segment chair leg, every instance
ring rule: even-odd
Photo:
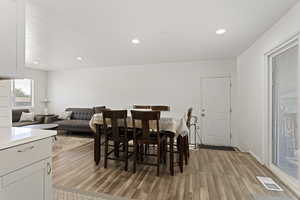
[[[104,168],[107,168],[107,162],[108,158],[107,160],[108,156],[108,147],[109,145],[108,138],[106,135],[105,140],[105,153],[104,164]]]
[[[128,142],[125,142],[124,145],[125,159],[125,171],[128,171]]]
[[[190,153],[189,144],[189,138],[188,135],[186,139],[187,141],[186,140],[187,147],[187,151],[188,159],[190,157]]]
[[[115,157],[117,157],[118,159],[119,155],[119,149],[120,143],[118,142],[114,142],[114,153]]]
[[[161,148],[159,147],[161,147],[159,143],[157,146],[157,176],[161,175],[160,174],[160,169],[161,155]]]
[[[167,142],[165,139],[163,142],[162,148],[163,146],[162,156],[163,154],[162,158],[163,156],[163,163],[166,164],[166,161],[167,157],[166,159],[167,153]]]
[[[177,139],[177,147],[179,154],[179,162],[180,172],[183,173],[183,149],[182,142],[183,138],[180,136],[178,136]]]
[[[188,144],[188,136],[184,136],[186,137],[183,137],[183,143],[182,141],[183,145],[184,154],[185,164],[188,165],[188,156],[189,158],[188,153],[189,149]]]
[[[124,149],[122,149],[124,153],[126,150],[125,144],[124,143],[122,148]],[[128,144],[128,143],[127,142],[127,144]]]
[[[133,173],[137,172],[136,171],[136,165],[138,157],[138,146],[136,142],[134,142],[134,158],[133,169]]]
[[[141,144],[140,147],[140,154],[141,162],[145,161],[144,160],[143,158],[144,150],[144,144]]]
[[[94,160],[97,166],[98,164],[99,166],[99,164],[101,157],[101,139],[100,130],[98,129],[100,129],[97,125],[97,131],[94,138]]]
[[[174,176],[174,137],[171,137],[170,140],[170,170],[171,176]]]

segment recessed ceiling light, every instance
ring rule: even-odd
[[[35,61],[33,61],[34,66],[35,65],[38,65],[39,63],[39,61],[37,60]]]
[[[226,29],[220,29],[216,31],[216,34],[221,35],[225,34],[226,33]]]
[[[134,44],[139,44],[140,42],[141,41],[137,38],[134,38],[134,40],[133,38],[131,42]]]
[[[75,58],[79,61],[83,61],[83,59],[84,58],[80,57]]]

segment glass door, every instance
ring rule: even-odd
[[[298,121],[299,101],[298,93],[299,94],[299,71],[298,63],[299,53],[298,42],[288,47],[277,52],[271,56],[272,76],[272,164],[277,168],[290,180],[294,183],[300,181],[300,171],[299,160],[300,154]]]

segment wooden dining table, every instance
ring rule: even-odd
[[[160,131],[164,131],[170,133],[169,135],[170,141],[170,169],[172,176],[174,173],[174,165],[173,167],[174,159],[173,153],[174,151],[174,139],[178,137],[182,138],[183,137],[187,135],[188,135],[188,131],[189,131],[186,125],[186,115],[184,114],[180,117],[179,117],[173,113],[163,113],[159,121],[160,129]],[[101,159],[101,125],[103,125],[103,118],[102,113],[96,113],[98,114],[94,114],[94,115],[90,121],[90,126],[94,133],[95,133],[94,152],[94,159],[96,164],[98,165]],[[129,128],[133,128],[133,121],[131,115],[129,114],[127,118],[127,127]],[[154,122],[149,124],[149,128],[155,130],[156,126]],[[137,126],[135,127],[140,127],[141,125],[139,121],[136,121],[135,125]],[[110,124],[109,119],[107,122],[108,126]],[[120,122],[119,126],[124,126]]]

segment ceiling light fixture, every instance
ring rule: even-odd
[[[140,42],[141,41],[137,38],[134,38],[134,40],[133,38],[131,42],[134,44],[139,44]]]
[[[83,61],[83,59],[84,58],[80,57],[75,58],[79,61]]]
[[[217,36],[218,35],[222,35],[226,33],[226,29],[220,29],[216,31]]]

